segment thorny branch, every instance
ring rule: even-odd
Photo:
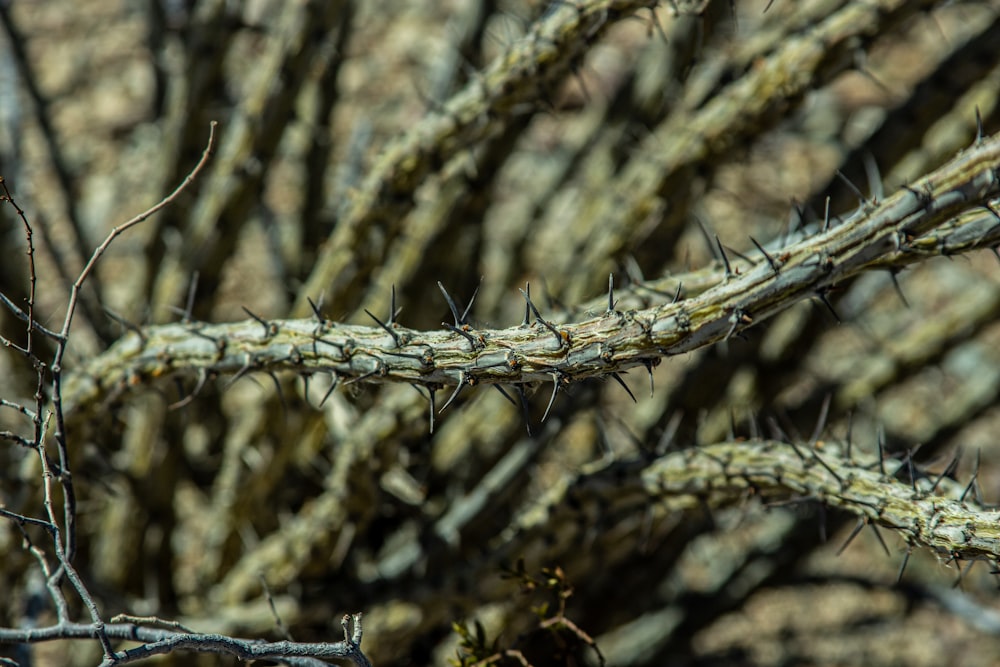
[[[74,376],[63,397],[72,410],[85,411],[88,405],[99,404],[108,394],[183,370],[213,374],[286,371],[307,373],[325,371],[350,381],[404,382],[428,386],[499,383],[517,384],[547,382],[555,372],[567,383],[597,376],[606,376],[727,339],[806,298],[821,294],[865,270],[905,265],[929,254],[951,254],[963,248],[993,246],[1000,238],[1000,220],[995,201],[1000,192],[1000,134],[978,142],[935,171],[881,202],[867,202],[840,224],[788,246],[766,250],[767,256],[732,270],[727,259],[725,276],[713,275],[706,290],[685,299],[633,311],[608,310],[600,316],[553,326],[543,319],[527,296],[535,315],[531,325],[497,330],[466,330],[414,331],[393,323],[392,329],[340,324],[319,318],[269,321],[258,318],[235,324],[178,324],[149,327],[127,336]],[[969,228],[979,236],[968,242]]]
[[[404,17],[351,1],[247,4],[150,2],[148,40],[111,63],[149,57],[157,100],[107,136],[151,157],[123,159],[111,179],[102,164],[78,164],[69,141],[102,133],[63,129],[65,93],[47,91],[47,76],[27,13],[2,12],[18,73],[36,115],[62,198],[119,183],[122,202],[192,174],[154,209],[111,231],[72,286],[36,276],[32,225],[2,186],[27,236],[27,288],[0,262],[0,300],[16,321],[0,338],[28,381],[3,380],[0,449],[0,581],[15,593],[1,603],[0,643],[21,643],[13,657],[27,665],[34,643],[78,639],[104,655],[63,654],[81,664],[115,665],[185,650],[314,667],[332,660],[381,665],[443,662],[459,616],[486,619],[490,665],[572,663],[574,648],[620,665],[731,660],[746,649],[711,648],[711,630],[731,626],[729,611],[753,612],[754,596],[800,584],[830,531],[854,536],[887,527],[905,546],[899,577],[921,554],[948,563],[998,563],[997,510],[981,498],[991,454],[986,445],[971,474],[933,458],[986,425],[1000,392],[994,330],[1000,299],[972,251],[1000,245],[999,4],[989,1],[813,0],[791,3],[588,0],[533,4],[525,19],[508,3],[476,2],[446,15],[435,2]],[[578,594],[534,626],[571,628],[549,654],[509,639],[530,629],[524,607],[496,575],[523,561],[572,573]],[[143,247],[134,274],[101,262],[101,295],[125,313],[111,318],[130,331],[108,349],[108,330],[79,295],[117,235],[172,204],[131,236]],[[90,233],[95,203],[64,201],[44,231],[48,261],[69,256],[54,241]],[[902,268],[970,270],[951,292],[896,278]],[[947,612],[990,635],[988,598],[961,611],[952,597]],[[223,117],[213,170],[189,188],[216,145],[200,150],[205,121]],[[361,614],[343,618],[344,641],[321,641],[344,607],[365,610],[368,652],[361,652]],[[853,419],[881,428],[876,446],[851,448]],[[649,371],[650,396],[633,391],[621,375],[636,367]],[[853,109],[851,74],[882,95]],[[688,261],[697,225],[715,261]],[[792,230],[778,236],[774,224],[793,197],[812,206],[793,205]],[[238,380],[257,373],[274,379],[249,399]],[[445,25],[455,52],[440,59],[433,35]],[[799,189],[786,175],[815,169],[819,180]],[[915,58],[890,53],[909,43],[935,46]],[[811,160],[832,145],[843,155],[826,168]],[[889,274],[895,311],[872,285]],[[0,131],[0,161],[23,162]],[[930,401],[917,406],[928,373],[937,373]],[[977,657],[992,665],[987,637],[976,636]],[[158,614],[102,616],[113,605]],[[890,422],[899,393],[908,406],[906,419]],[[106,62],[80,69],[107,84]],[[0,130],[16,116],[0,94]],[[60,329],[39,313],[58,312],[70,300]],[[248,640],[274,631],[275,619],[287,641]],[[154,395],[170,378],[180,400]],[[479,383],[501,390],[465,402]],[[894,592],[915,609],[918,598],[905,585]],[[969,262],[926,262],[963,253]],[[813,297],[817,309],[790,308]]]

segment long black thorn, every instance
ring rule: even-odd
[[[913,452],[908,450],[904,460],[907,467],[907,471],[910,478],[911,486],[914,493],[919,493],[916,484],[916,470],[914,465],[912,456]]]
[[[517,402],[507,392],[503,387],[498,384],[491,385],[508,401],[515,407],[519,407]]]
[[[347,380],[342,383],[346,386],[361,382],[369,378],[374,376],[380,372],[381,368],[377,367],[377,368],[356,377],[351,378]]]
[[[388,325],[391,326],[396,323],[396,319],[401,309],[397,309],[396,292],[395,284],[392,284],[391,289],[391,293],[390,312],[388,320]]]
[[[140,326],[133,323],[122,316],[116,313],[106,306],[101,306],[107,316],[126,329],[135,333],[139,336],[144,345],[147,339],[147,338]],[[37,329],[37,324],[32,327]]]
[[[461,372],[459,381],[454,391],[444,405],[438,411],[439,414],[449,407],[459,394],[466,384],[466,380],[464,372]]]
[[[459,328],[464,324],[464,320],[460,317],[457,306],[452,298],[440,281],[438,281],[437,284],[445,299],[449,307],[454,319],[454,327]]]
[[[974,143],[975,147],[981,145],[984,140],[984,130],[982,116],[979,106],[977,104],[975,109],[976,125],[976,135]]]
[[[846,540],[838,550],[835,555],[840,556],[866,525],[864,519],[859,519],[855,527],[851,532]]]
[[[537,321],[551,331],[556,338],[558,346],[562,348],[566,342],[562,333],[553,325],[544,319],[540,314],[537,308],[532,302],[528,293],[524,290],[520,290],[524,296],[528,306],[535,316]]]
[[[166,410],[171,411],[179,409],[187,405],[192,402],[204,387],[208,379],[209,374],[207,370],[203,368],[198,370],[198,378],[196,385],[188,395],[172,404],[168,405]]]
[[[820,439],[824,430],[825,430],[831,404],[832,400],[832,395],[828,393],[825,397],[821,406],[820,414],[809,442],[810,448],[814,448]]]
[[[635,404],[637,403],[637,399],[624,381],[617,372],[610,373],[610,377],[616,381],[628,394]]]
[[[911,306],[902,289],[897,276],[897,271],[893,270],[889,270],[890,277],[896,292],[904,306],[909,309]]]
[[[887,557],[891,557],[891,552],[880,531],[876,523],[869,523],[875,534]]]
[[[520,401],[520,405],[525,423],[526,431],[529,437],[533,436],[530,420],[530,413],[527,399],[525,395],[523,387],[519,385],[515,385]]]
[[[959,463],[961,455],[961,451],[959,449],[946,467],[936,478],[929,491],[932,495],[936,491],[942,480],[952,474],[953,474]]]
[[[273,325],[263,318],[257,315],[244,306],[241,306],[247,315],[264,327],[265,333],[265,337],[269,337],[274,334]]]
[[[559,387],[559,377],[556,373],[552,373],[553,386],[551,395],[546,408],[540,421],[540,423],[544,423],[555,400]]]
[[[727,247],[728,252],[734,254],[738,258],[750,265],[753,265],[754,263],[748,256],[732,248]]]
[[[855,195],[863,205],[870,205],[869,200],[865,197],[863,193],[839,168],[835,173]]]
[[[609,273],[608,290],[608,307],[607,312],[612,314],[615,310],[616,302],[614,298],[614,277],[613,273]]]
[[[964,568],[960,569],[956,579],[952,586],[953,589],[959,588],[963,583],[964,578],[970,571],[977,561],[972,558]]]
[[[462,314],[462,324],[468,324],[468,316],[474,303],[482,284],[483,278],[481,277],[479,283],[473,293],[467,305]]]
[[[733,275],[730,263],[719,237],[715,234],[715,240],[725,268],[725,276],[726,280],[732,279]]]
[[[885,465],[885,434],[884,427],[880,426],[877,435],[877,443],[878,453],[880,472],[883,477],[887,476]]]
[[[909,544],[907,550],[904,556],[896,578],[896,584],[897,586],[901,583],[904,573],[913,550],[913,546]]]
[[[981,462],[981,449],[977,449],[976,457],[971,478],[960,497],[959,502],[964,502],[967,496],[976,484]]]
[[[185,305],[184,313],[182,319],[182,323],[190,323],[193,311],[195,298],[200,274],[196,269],[192,274],[192,278],[189,287]]]
[[[792,448],[794,452],[802,462],[807,462],[807,458],[794,441],[793,439],[788,439],[787,444]]]
[[[444,322],[442,322],[442,326],[451,331],[462,336],[467,339],[472,347],[473,351],[477,351],[482,347],[482,343],[473,335],[463,329]]]
[[[325,405],[325,403],[340,384],[340,377],[336,374],[332,374],[332,378],[330,387],[328,389],[324,394],[318,406],[321,408]]]
[[[767,424],[770,429],[773,438],[787,443],[791,443],[791,439],[778,422],[772,415],[767,418]]]
[[[321,312],[321,303],[319,304],[315,303],[310,297],[307,297],[307,301],[314,315],[320,324],[324,323],[325,319]]]
[[[225,389],[231,386],[253,369],[255,362],[251,356],[247,354],[247,358],[242,367],[225,383]]]
[[[650,389],[650,398],[653,398],[654,392],[654,378],[652,368],[653,370],[653,362],[647,359],[642,362],[646,369],[649,377]]]
[[[525,327],[530,324],[530,317],[531,313],[530,304],[531,304],[530,297],[530,283],[526,283],[526,289],[521,291],[525,295],[526,299],[525,314],[521,326]]]
[[[722,260],[718,253],[721,248],[717,248],[715,244],[712,243],[712,235],[709,230],[699,217],[694,216],[693,218],[697,225],[701,233],[708,250],[716,260]]]
[[[776,260],[766,251],[764,247],[751,236],[750,235],[750,240],[763,255],[776,276],[779,274],[779,266]]]
[[[280,381],[277,376],[273,371],[267,371],[267,375],[271,378],[276,390],[282,410],[283,419],[287,419],[289,412],[289,408]]]
[[[437,389],[434,387],[428,387],[429,401],[429,433],[434,434],[436,405],[436,393]]]
[[[840,317],[826,295],[824,291],[816,291],[816,296],[823,304],[828,310],[834,318],[839,325],[843,322]]]
[[[678,282],[678,284],[672,299],[672,304],[678,303],[681,299],[683,284],[682,282]]]
[[[392,329],[391,326],[383,322],[366,308],[364,312],[380,326],[384,330],[391,336],[396,347],[401,347],[399,334]]]
[[[844,485],[844,481],[842,477],[824,460],[819,456],[818,452],[814,451],[812,455],[814,459],[820,463],[837,481],[842,488]]]

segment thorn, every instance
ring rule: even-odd
[[[968,494],[975,485],[976,484],[981,462],[981,449],[977,448],[976,459],[971,478],[964,490],[959,499],[960,503],[964,502]]]
[[[248,316],[249,316],[264,327],[264,334],[265,338],[269,338],[277,333],[277,326],[274,324],[267,321],[254,313],[244,306],[242,308]]]
[[[530,308],[530,283],[526,283],[526,289],[521,291],[525,295],[526,299],[525,313],[523,321],[521,325],[523,327],[529,326],[530,322],[531,309]]]
[[[910,557],[912,553],[913,549],[912,544],[909,544],[906,553],[903,558],[900,569],[899,569],[896,580],[896,585],[900,584],[902,579]]]
[[[492,386],[508,401],[515,407],[519,407],[516,401],[506,392],[501,385],[497,384],[493,384]]]
[[[613,273],[609,273],[608,292],[608,307],[607,312],[612,314],[615,310],[616,302],[614,298],[614,278]]]
[[[654,390],[654,378],[652,370],[655,364],[651,359],[647,359],[642,361],[642,362],[646,369],[649,377],[650,391],[650,398],[653,398]]]
[[[207,381],[209,374],[207,370],[201,367],[198,372],[198,379],[195,387],[187,396],[174,403],[167,406],[167,410],[171,411],[179,409],[191,403],[204,387]]]
[[[319,407],[322,408],[328,399],[336,389],[340,382],[340,377],[335,373],[331,373],[332,380],[329,389],[325,393],[319,404]]]
[[[199,273],[196,269],[192,274],[192,279],[189,288],[185,305],[184,313],[182,319],[182,323],[188,323],[191,321],[192,315],[199,277]]]
[[[533,435],[530,422],[530,416],[528,403],[522,385],[515,385],[519,398],[523,416],[525,423],[527,434],[531,438]]]
[[[634,403],[638,403],[636,398],[625,382],[624,382],[619,373],[615,372],[611,372],[609,376],[622,386]]]
[[[552,332],[555,336],[560,350],[568,341],[568,336],[553,325],[545,320],[540,314],[538,310],[531,301],[530,296],[525,290],[520,290],[525,297],[528,308],[534,313],[536,320]]]
[[[225,388],[232,386],[234,384],[245,375],[250,372],[255,364],[255,360],[251,354],[247,353],[245,356],[245,360],[242,366],[226,383]]]
[[[462,317],[462,324],[468,324],[468,316],[474,303],[482,284],[483,278],[482,276],[479,283],[473,293],[466,307],[463,312]]]
[[[921,446],[919,444],[912,449],[906,451],[905,461],[911,482],[911,486],[914,493],[918,493],[918,490],[916,486],[916,480],[915,476],[916,472],[913,461],[913,457]]]
[[[816,292],[816,298],[818,298],[828,310],[834,318],[839,325],[842,321],[831,303],[827,297],[825,291],[821,290]]]
[[[383,322],[366,308],[364,311],[370,317],[384,330],[391,336],[396,347],[401,347],[400,337],[398,333],[393,330],[390,326]]]
[[[904,305],[908,310],[911,306],[900,286],[897,276],[897,271],[890,269],[889,273],[893,286],[903,305]]]
[[[471,334],[463,329],[444,322],[440,323],[447,329],[452,332],[462,336],[467,339],[472,347],[472,351],[479,351],[485,346],[481,341]]]
[[[876,204],[884,199],[884,193],[883,182],[878,165],[873,154],[869,152],[865,152],[864,157],[864,166],[869,188],[873,195],[872,203]]]
[[[673,297],[671,304],[676,304],[681,300],[682,294],[683,283],[679,281]]]
[[[107,316],[126,329],[137,334],[144,346],[147,340],[147,337],[139,326],[131,322],[122,316],[116,313],[106,306],[101,306]]]
[[[865,525],[864,519],[859,519],[855,527],[851,532],[843,544],[838,550],[835,555],[840,556],[843,552],[861,531]]]
[[[549,401],[541,419],[540,423],[544,423],[555,400],[559,387],[559,378],[556,373],[552,373],[553,389]]]
[[[830,407],[832,400],[832,395],[828,393],[825,397],[822,404],[819,417],[810,439],[810,448],[814,448],[820,439],[823,431],[825,429]]]
[[[749,236],[751,241],[763,255],[769,264],[776,277],[779,273],[779,267],[775,259],[751,236]]]
[[[396,288],[394,282],[391,286],[391,293],[390,314],[388,324],[391,326],[396,323],[396,318],[401,310],[401,307],[397,309],[396,302],[397,304],[396,295]]]
[[[314,302],[311,298],[307,297],[307,301],[314,315],[320,324],[324,324],[325,320],[321,313],[321,307],[322,299],[320,299],[320,305]]]
[[[376,368],[359,376],[351,378],[342,383],[346,386],[362,382],[367,379],[376,375],[381,371],[381,367],[376,367]]]
[[[730,263],[728,258],[722,245],[718,235],[715,235],[715,240],[717,245],[723,262],[725,267],[725,276],[726,280],[732,279],[733,275]]]
[[[974,146],[981,146],[984,140],[984,130],[981,110],[977,104],[975,109],[976,125],[976,136],[974,142]]]
[[[968,564],[964,568],[960,570],[956,579],[952,586],[953,589],[958,588],[962,585],[964,577],[968,574],[977,561],[975,560],[970,560]]]
[[[946,468],[939,474],[930,488],[929,493],[933,494],[937,489],[941,481],[945,478],[953,474],[958,465],[961,456],[961,452],[959,449]]]
[[[824,222],[822,230],[825,234],[830,228],[831,217],[830,216],[830,207],[831,199],[828,195],[825,200],[824,217]]]
[[[891,558],[891,553],[888,546],[885,541],[877,525],[869,522],[869,524],[873,530],[876,536],[886,555]]]
[[[282,409],[283,419],[287,420],[289,409],[281,384],[276,374],[272,371],[267,371],[267,375],[271,378],[277,392]]]
[[[459,381],[454,391],[444,405],[439,409],[438,414],[442,413],[446,409],[447,409],[459,394],[466,384],[466,380],[465,371],[460,371],[460,376]]]
[[[433,434],[434,432],[436,405],[436,394],[437,388],[429,385],[427,388],[429,396],[429,433]]]
[[[440,281],[438,281],[437,284],[445,299],[454,319],[454,328],[456,329],[465,324],[464,318],[459,315],[457,306],[452,298]]]
[[[861,204],[866,206],[871,205],[870,201],[866,199],[862,192],[839,168],[835,173],[855,195],[860,200]]]
[[[820,457],[818,453],[814,451],[812,454],[813,458],[823,466],[837,481],[839,485],[843,488],[844,486],[844,481],[842,477],[828,464]]]

